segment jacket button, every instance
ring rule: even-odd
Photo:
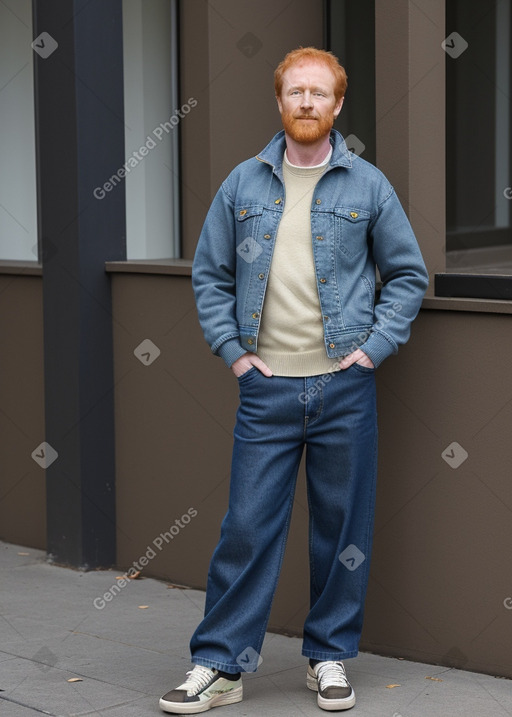
[[[254,312],[252,315],[253,320],[254,319],[258,319],[260,315],[258,312]]]
[[[321,200],[320,199],[316,199],[316,203],[317,205],[321,204]]]
[[[249,338],[247,342],[249,345],[253,345],[254,341],[253,339]]]
[[[321,278],[320,281],[320,283],[324,283],[322,284],[326,283],[327,279],[326,281],[326,278]]]
[[[240,210],[239,214],[240,216],[244,216],[247,212],[247,210],[245,209],[241,210]]]
[[[282,199],[280,198],[279,198],[275,200],[275,204],[277,205],[281,203]]]
[[[269,234],[265,234],[264,237],[266,239],[270,239],[271,237],[271,235]]]
[[[263,273],[259,273],[261,274],[258,274],[258,277],[261,281],[262,280],[266,277],[265,276]]]
[[[324,321],[327,321],[325,322],[329,321],[329,317],[324,315],[323,317]]]
[[[315,238],[319,241],[321,241],[325,238],[322,236],[318,236]]]
[[[355,219],[356,218],[359,216],[357,212],[350,212],[350,216]]]
[[[333,349],[335,348],[335,344],[334,343],[330,343],[329,346],[332,350]]]

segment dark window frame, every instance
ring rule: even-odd
[[[470,224],[467,231],[462,228],[453,229],[457,221],[455,211],[447,215],[446,249],[447,265],[445,272],[435,273],[435,296],[503,300],[512,300],[512,276],[505,268],[502,274],[495,271],[488,273],[476,266],[472,272],[470,264],[467,270],[462,269],[464,261],[461,251],[487,247],[493,247],[497,252],[511,246],[512,227],[488,226],[475,227]],[[457,162],[457,108],[452,107],[456,77],[452,74],[460,67],[452,63],[459,61],[447,56],[446,85],[447,106],[446,111],[446,135],[448,148],[454,148],[448,153],[446,166],[447,188],[446,194],[447,210],[456,206],[459,195],[457,188],[453,186],[457,180],[456,166]],[[457,30],[458,25],[455,21],[457,9],[446,0],[446,36]],[[460,252],[452,255],[458,259],[459,267],[448,261],[451,252]],[[482,8],[483,19],[492,9]],[[475,83],[479,79],[475,74]],[[492,188],[496,192],[493,181]],[[499,258],[497,262],[499,268]]]

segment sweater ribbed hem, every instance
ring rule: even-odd
[[[259,347],[258,350],[258,355],[272,371],[275,376],[296,377],[304,377],[321,375],[339,370],[339,361],[342,359],[335,359],[329,358],[323,348],[312,351],[297,353],[287,353],[268,351]]]

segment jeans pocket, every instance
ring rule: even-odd
[[[258,370],[255,366],[251,366],[248,370],[236,378],[240,382],[246,379],[247,378],[249,378],[257,372],[258,372]]]
[[[368,367],[363,365],[356,362],[355,362],[350,366],[353,367],[360,372],[366,374],[373,374],[375,371],[375,367]]]

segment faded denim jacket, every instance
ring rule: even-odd
[[[335,360],[361,347],[376,367],[409,339],[411,324],[418,312],[428,283],[428,275],[414,233],[392,186],[377,168],[349,151],[342,136],[333,129],[329,137],[333,150],[328,167],[316,185],[311,206],[311,237],[317,284],[324,330],[324,343],[327,356]],[[193,264],[192,279],[201,327],[213,353],[221,356],[228,366],[247,352],[257,352],[259,328],[276,237],[286,200],[282,168],[286,134],[281,130],[260,154],[239,164],[221,185],[210,207],[199,240]],[[375,302],[376,265],[383,283],[379,298]]]

